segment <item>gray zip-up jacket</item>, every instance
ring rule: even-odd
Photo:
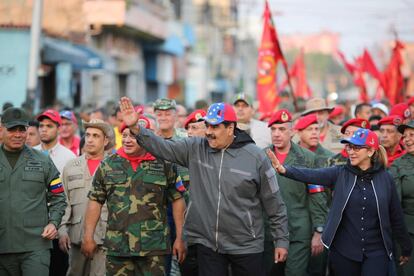
[[[207,139],[195,137],[182,139],[175,141],[162,139],[146,129],[140,128],[140,133],[136,136],[138,143],[155,156],[189,168],[190,182],[190,202],[187,208],[184,230],[185,239],[191,244],[200,244],[224,254],[246,254],[263,252],[264,236],[264,213],[268,215],[272,236],[276,247],[288,248],[288,230],[286,208],[280,194],[275,172],[271,165],[270,161],[262,150],[258,148],[246,133],[237,129],[235,139],[231,146],[224,150],[217,150],[209,147]]]

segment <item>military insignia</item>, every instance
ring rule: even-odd
[[[398,118],[394,118],[393,123],[394,125],[399,126],[402,122],[401,118],[397,117]]]
[[[202,119],[203,116],[199,113],[196,113],[195,116],[194,116],[197,121],[201,119]]]
[[[372,137],[369,143],[372,145],[376,144],[375,143],[374,139]]]
[[[405,118],[409,118],[411,115],[410,109],[407,108],[404,112],[404,116]]]
[[[288,121],[289,119],[289,118],[286,112],[282,112],[281,116],[281,120],[284,122]]]
[[[138,122],[138,124],[140,127],[147,128],[147,123],[148,125],[147,121],[143,119],[139,119]]]
[[[367,122],[366,121],[362,121],[361,124],[361,128],[366,128]]]

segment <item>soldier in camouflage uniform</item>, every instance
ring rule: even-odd
[[[400,199],[403,208],[404,218],[412,243],[414,243],[414,168],[414,119],[407,124],[403,124],[398,127],[398,131],[403,135],[403,142],[407,153],[394,161],[390,168],[390,171],[395,181],[398,195]],[[405,276],[414,275],[414,263],[412,260],[403,266],[398,266],[398,274],[401,276]],[[400,251],[398,254],[396,260],[399,260]]]
[[[107,275],[165,275],[166,255],[171,253],[170,232],[167,222],[167,202],[172,201],[174,219],[176,227],[177,237],[173,246],[173,253],[181,262],[185,257],[185,247],[181,237],[185,206],[182,196],[176,189],[176,184],[181,181],[174,165],[157,159],[138,145],[135,137],[130,134],[129,128],[122,127],[122,147],[114,154],[103,161],[95,173],[92,188],[88,196],[90,200],[88,206],[85,221],[85,232],[82,247],[83,254],[90,257],[97,246],[92,237],[99,217],[102,205],[106,202],[108,210],[108,223],[104,245],[107,250]],[[149,129],[149,121],[142,117],[138,122]]]
[[[317,256],[323,251],[323,246],[320,239],[326,219],[328,211],[326,197],[322,186],[290,180],[278,174],[277,178],[282,196],[287,208],[289,231],[289,254],[284,271],[284,275],[290,276],[298,276],[305,275],[311,254]],[[312,152],[299,146],[290,140],[293,134],[292,123],[292,117],[288,110],[282,109],[275,113],[269,121],[268,126],[270,127],[273,146],[266,148],[272,151],[283,160],[284,164],[295,165],[310,168],[315,167],[315,157]],[[266,257],[265,265],[269,273],[269,267],[272,263],[270,258]],[[269,246],[269,242],[265,240],[265,251],[267,246],[267,252],[270,252]],[[276,267],[272,269],[281,269]]]
[[[157,134],[165,139],[178,140],[187,137],[186,129],[179,128],[175,128],[175,124],[178,119],[177,108],[177,104],[173,99],[162,98],[155,101],[153,105],[156,121],[158,125],[158,130]],[[188,188],[189,182],[189,176],[188,169],[182,166],[176,165],[179,174],[183,182],[185,187]],[[174,258],[171,263],[171,266],[167,264],[167,273],[173,275],[179,275],[179,268],[178,264]],[[172,242],[175,239],[174,224],[172,217],[171,205],[169,203],[167,212],[168,216],[168,222],[172,230],[171,235]]]
[[[359,128],[363,128],[370,129],[370,125],[368,121],[365,119],[358,118],[354,118],[345,122],[342,126],[341,130],[342,136],[344,139],[352,137],[353,133]],[[348,154],[344,148],[340,152],[331,157],[327,160],[327,167],[344,165],[347,163],[348,159]]]

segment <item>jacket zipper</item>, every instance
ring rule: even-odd
[[[253,237],[256,238],[255,231],[254,232],[252,217],[249,211],[247,211],[249,221],[250,225],[250,230]]]
[[[382,222],[380,214],[378,199],[376,191],[372,180],[371,179],[371,184],[373,189],[376,201],[377,211],[379,219],[380,227],[381,234],[384,245],[388,255],[389,255],[390,259],[392,258],[392,253],[388,250],[384,237],[382,225]]]
[[[341,211],[341,214],[340,219],[336,226],[334,233],[334,235],[335,235],[342,219],[344,210],[346,206],[348,201],[349,201],[350,196],[355,186],[357,180],[357,176],[355,176],[355,179],[352,187],[349,193],[345,203]],[[332,237],[331,241],[330,241],[328,246],[324,244],[327,249],[328,247],[328,250],[332,243],[333,239]]]
[[[219,171],[218,180],[219,178],[218,187],[218,199],[216,216],[216,224],[215,231],[216,229],[215,238],[216,246],[216,250],[218,250],[218,234],[219,218],[219,214],[221,198],[221,179],[222,167],[224,155],[225,149],[222,149],[222,153],[221,158]]]

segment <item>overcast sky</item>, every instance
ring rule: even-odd
[[[347,56],[355,56],[362,52],[364,47],[371,48],[377,43],[393,39],[393,28],[397,31],[400,38],[404,41],[414,42],[414,0],[269,0],[270,5],[278,33],[282,34],[305,33],[315,33],[323,30],[327,30],[340,33],[341,37],[341,48]],[[239,0],[239,14],[242,21],[241,27],[257,38],[260,37],[262,25],[261,16],[264,6],[264,0]]]

